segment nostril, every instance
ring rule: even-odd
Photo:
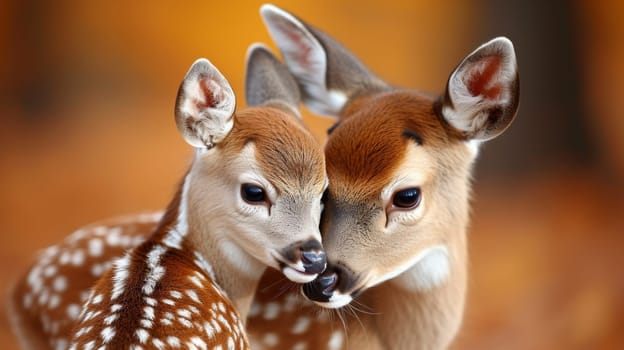
[[[301,250],[301,260],[306,272],[311,273],[322,273],[326,266],[326,254],[322,251],[305,251]]]
[[[317,280],[319,284],[321,290],[324,295],[331,295],[335,290],[337,286],[338,278],[337,274],[334,272],[331,273],[326,275],[320,276]]]
[[[303,251],[301,253],[301,258],[304,264],[315,264],[319,262],[324,262],[325,260],[325,255],[323,252]]]
[[[338,284],[338,275],[334,272],[326,273],[318,277],[313,281],[309,283],[304,284],[302,289],[305,296],[309,299],[314,301],[323,302],[328,302],[332,296],[336,289]]]

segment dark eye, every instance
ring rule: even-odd
[[[407,209],[415,207],[420,203],[421,197],[421,192],[419,188],[411,188],[402,190],[395,193],[393,200],[393,204],[395,207]]]
[[[243,184],[241,188],[241,195],[244,200],[250,203],[257,203],[265,201],[266,197],[264,190],[260,187],[256,185],[250,184]]]

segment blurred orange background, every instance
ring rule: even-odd
[[[532,0],[443,2],[427,0],[405,1],[280,1],[274,2],[339,39],[376,73],[392,84],[441,93],[449,73],[462,58],[480,44],[499,34],[509,36],[516,45],[521,75],[521,108],[515,123],[502,137],[485,145],[476,169],[473,220],[470,231],[470,290],[464,326],[453,349],[624,349],[624,253],[624,103],[624,3],[613,0],[597,1]],[[243,108],[244,55],[249,44],[259,41],[272,44],[257,12],[262,1],[212,1],[160,2],[7,0],[0,3],[0,216],[3,234],[0,249],[0,283],[3,299],[12,280],[27,267],[37,250],[57,242],[80,226],[109,216],[165,207],[192,154],[173,126],[173,104],[177,87],[188,67],[198,56],[210,59],[230,81]],[[5,350],[17,348],[3,309],[0,313],[0,342]],[[322,141],[331,120],[305,114],[309,125]]]

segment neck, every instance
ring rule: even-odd
[[[376,314],[369,321],[377,336],[384,347],[390,349],[409,348],[415,344],[421,344],[423,349],[446,349],[455,336],[461,323],[467,286],[466,271],[467,257],[464,231],[459,233],[454,241],[450,241],[447,249],[449,269],[445,279],[436,284],[420,286],[425,288],[413,288],[415,275],[422,273],[422,266],[416,265],[398,277],[374,288],[364,296],[363,303],[372,307]]]
[[[212,222],[220,218],[200,215],[192,215],[189,209],[188,200],[188,193],[192,177],[192,169],[185,177],[179,190],[167,209],[153,236],[156,240],[160,240],[169,248],[187,257],[223,291],[236,307],[242,320],[246,320],[248,311],[260,278],[265,268],[263,264],[248,254],[229,238],[234,232],[220,232]]]

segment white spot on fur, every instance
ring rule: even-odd
[[[158,302],[157,301],[156,299],[149,297],[144,297],[144,299],[145,303],[152,307],[156,306]]]
[[[54,265],[48,265],[43,271],[43,275],[46,277],[50,277],[56,274],[57,270],[57,267]]]
[[[140,328],[136,330],[135,335],[138,339],[140,343],[145,344],[148,340],[150,336],[149,332],[147,330]]]
[[[223,316],[224,315],[218,315],[217,319],[228,331],[230,334],[232,331],[232,329],[229,323]]]
[[[98,294],[94,296],[91,301],[91,304],[98,304],[103,300],[103,296],[102,294]]]
[[[103,341],[104,344],[106,344],[110,342],[112,340],[116,333],[115,329],[111,327],[106,327],[102,330],[101,335],[101,337]]]
[[[204,322],[203,327],[205,332],[208,337],[208,338],[212,339],[214,337],[215,333],[214,329],[209,322]]]
[[[88,342],[89,343],[84,344],[83,349],[86,350],[92,350],[95,346],[95,340],[92,340]]]
[[[161,279],[165,272],[165,268],[160,264],[161,256],[166,253],[167,250],[168,249],[160,245],[156,245],[147,255],[147,267],[148,269],[146,278],[145,283],[142,288],[143,293],[148,294],[148,295],[152,293],[155,287],[157,282]]]
[[[307,343],[303,342],[299,342],[295,344],[294,344],[292,348],[292,350],[306,350],[308,346],[307,347]]]
[[[79,316],[81,311],[81,307],[79,305],[75,304],[69,304],[66,309],[66,313],[70,320],[77,320]]]
[[[109,315],[104,318],[104,324],[106,325],[110,325],[118,318],[118,314],[114,313]]]
[[[200,337],[194,336],[190,338],[190,342],[201,349],[205,350],[207,349],[207,345]]]
[[[66,277],[62,276],[57,276],[54,280],[52,284],[53,289],[58,292],[63,292],[67,287],[67,281]]]
[[[199,303],[201,302],[197,294],[194,290],[186,290],[186,292],[185,292],[189,297],[190,298],[197,303]]]
[[[332,333],[332,334],[329,341],[328,342],[328,350],[337,350],[341,348],[343,343],[344,336],[342,332],[343,331],[337,330]]]
[[[153,322],[151,320],[145,319],[141,319],[140,322],[141,326],[146,329],[151,329],[153,326]]]
[[[161,350],[165,348],[165,344],[164,342],[157,338],[153,338],[152,341],[152,342],[157,349]]]
[[[91,239],[88,243],[88,251],[90,256],[97,257],[102,255],[103,251],[103,243],[101,239],[95,238]]]
[[[187,319],[180,317],[178,317],[177,320],[183,325],[188,328],[191,328],[193,326],[191,322]]]
[[[200,288],[203,288],[204,286],[203,284],[197,276],[190,276],[188,277],[190,281]]]
[[[219,302],[218,301],[217,306],[220,312],[225,313],[226,311],[226,310],[225,306],[223,302]]]
[[[115,300],[124,292],[126,280],[128,276],[130,264],[130,257],[129,253],[122,258],[117,260],[114,264],[113,287],[112,295],[111,296],[111,300]]]
[[[211,319],[210,321],[212,325],[215,330],[216,333],[218,333],[222,332],[222,329],[218,322],[214,319]]]
[[[154,308],[150,306],[145,306],[143,309],[143,317],[150,320],[153,320],[155,316]]]
[[[262,340],[265,345],[272,347],[276,346],[279,342],[279,338],[275,333],[269,332],[264,335],[263,340]]]
[[[61,299],[59,295],[57,294],[52,294],[48,302],[48,307],[51,309],[58,307],[61,301]]]
[[[59,259],[59,263],[62,265],[68,265],[71,260],[71,255],[69,251],[64,251],[61,255]]]
[[[296,334],[300,334],[305,333],[308,329],[311,323],[311,321],[309,317],[304,316],[300,316],[296,321],[294,325],[291,329],[291,333]]]
[[[185,309],[178,309],[176,313],[180,316],[185,318],[190,319],[191,317],[191,312],[189,310]]]
[[[280,306],[278,303],[274,302],[270,302],[265,305],[263,316],[264,320],[273,320],[277,318],[281,310],[280,311]]]
[[[180,342],[179,338],[178,338],[174,336],[168,336],[166,340],[167,344],[168,344],[173,347],[180,347]]]
[[[84,252],[81,250],[79,249],[75,251],[71,257],[71,264],[75,266],[80,266],[84,263],[85,257]]]

